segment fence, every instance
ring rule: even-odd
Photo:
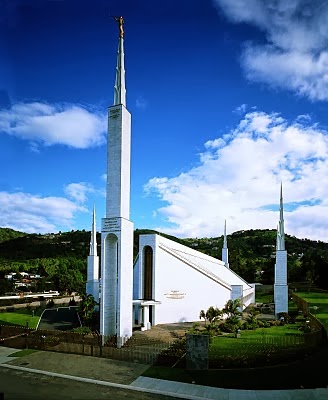
[[[322,343],[322,334],[320,330],[306,334],[300,334],[281,336],[271,336],[263,334],[263,336],[257,336],[253,338],[243,338],[241,332],[241,338],[225,337],[217,337],[210,347],[209,356],[210,364],[210,368],[218,368],[255,367],[289,362],[298,360],[306,354],[311,352]]]
[[[136,362],[147,364],[155,364],[159,355],[162,351],[170,347],[173,342],[168,342],[150,339],[145,339],[138,337],[133,337],[128,340],[124,346],[120,348],[116,348],[116,337],[102,337],[98,334],[84,335],[79,333],[50,330],[35,330],[23,327],[0,325],[0,345],[22,349],[28,348],[33,349],[93,356]]]
[[[310,321],[310,326],[317,330],[320,330],[322,334],[323,340],[327,341],[327,332],[324,326],[310,311],[310,304],[305,300],[293,292],[292,294],[293,298],[293,300],[296,304],[299,309],[302,310],[303,314],[305,314],[307,319]]]

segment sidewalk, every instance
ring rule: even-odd
[[[79,355],[39,351],[22,357],[12,357],[12,354],[20,350],[3,347],[0,347],[0,367],[53,376],[100,385],[118,387],[146,393],[161,394],[175,398],[180,398],[194,400],[206,399],[221,400],[314,400],[326,400],[328,396],[328,389],[306,389],[302,390],[266,391],[223,389],[211,387],[157,379],[140,376],[149,366],[141,364]]]
[[[189,395],[190,399],[195,398],[199,398],[216,400],[220,399],[221,400],[328,400],[328,389],[324,389],[286,390],[244,390],[224,389],[198,385],[189,384],[180,382],[162,380],[140,376],[130,385],[136,387],[155,390],[176,395]]]

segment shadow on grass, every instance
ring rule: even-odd
[[[13,326],[17,326],[21,327],[21,325],[19,325],[19,324],[6,321],[4,321],[0,319],[0,325]]]

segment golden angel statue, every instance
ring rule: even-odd
[[[118,16],[120,17],[114,17],[115,21],[118,22],[119,26],[119,37],[123,38],[124,36],[124,30],[123,28],[124,20],[122,16]]]

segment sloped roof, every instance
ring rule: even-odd
[[[188,265],[203,274],[216,281],[223,286],[228,288],[232,285],[243,285],[244,290],[252,287],[247,282],[229,268],[226,267],[223,261],[217,259],[168,239],[157,234],[157,242],[160,248],[183,261]]]

